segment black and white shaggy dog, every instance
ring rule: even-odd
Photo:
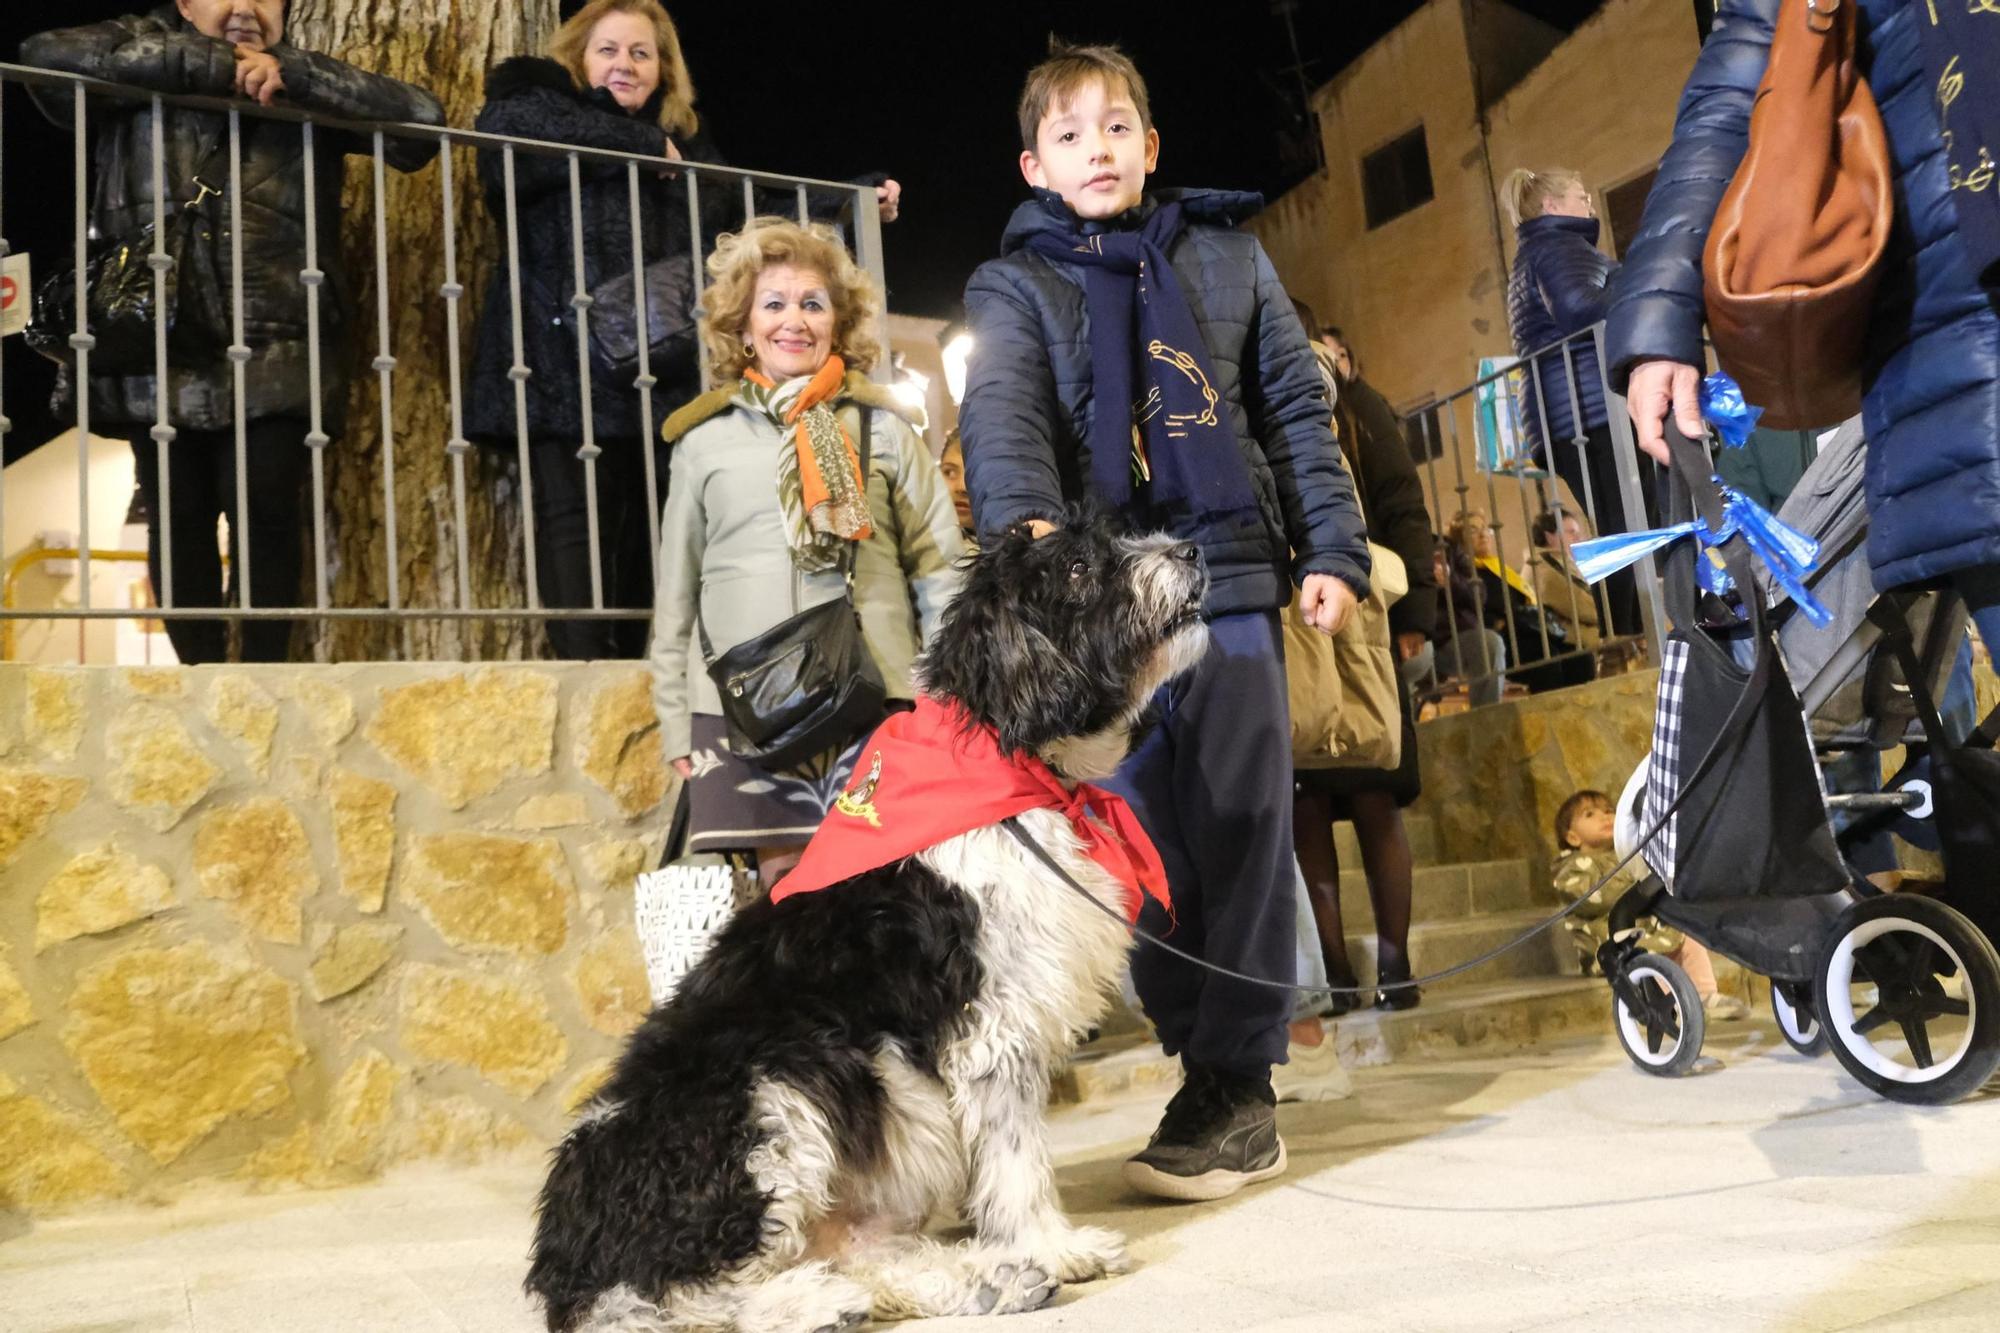
[[[634,1033],[613,1074],[558,1147],[542,1194],[527,1288],[544,1303],[550,1330],[741,1330],[745,1333],[817,1333],[877,1319],[1019,1312],[1046,1303],[1061,1282],[1089,1280],[1127,1267],[1121,1236],[1070,1224],[1059,1207],[1042,1121],[1052,1069],[1101,1013],[1127,950],[1124,888],[1088,854],[1063,813],[1039,808],[1018,817],[1029,834],[1115,915],[1107,916],[1048,871],[997,824],[979,828],[829,888],[744,908],[672,997]],[[1037,541],[1012,534],[978,555],[918,670],[924,690],[996,729],[1003,750],[1039,756],[1068,782],[1105,778],[1125,755],[1154,688],[1199,660],[1208,640],[1199,611],[1207,580],[1195,548],[1166,538],[1122,535],[1097,519],[1073,514],[1070,525]],[[971,1223],[971,1238],[951,1245],[923,1237],[925,1222],[938,1212]]]

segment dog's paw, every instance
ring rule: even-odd
[[[1020,1313],[1038,1309],[1052,1300],[1061,1285],[1059,1280],[1044,1269],[1032,1263],[1005,1263],[993,1269],[977,1287],[963,1312],[970,1315],[998,1315]]]
[[[849,1333],[864,1326],[870,1322],[871,1314],[867,1309],[845,1312],[837,1321],[822,1325],[813,1330],[813,1333]]]
[[[1125,1238],[1115,1231],[1098,1227],[1072,1227],[1054,1234],[1031,1250],[1033,1260],[1045,1266],[1063,1282],[1083,1282],[1131,1271],[1134,1265],[1127,1251]]]

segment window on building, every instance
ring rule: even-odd
[[[1604,213],[1614,255],[1623,256],[1637,232],[1645,204],[1657,174],[1656,170],[1650,170],[1637,177],[1604,192]]]
[[[1367,155],[1362,159],[1362,178],[1366,225],[1371,230],[1428,202],[1434,197],[1424,128],[1420,125],[1414,129]]]
[[[1398,409],[1402,419],[1402,426],[1413,461],[1421,465],[1443,457],[1445,427],[1441,414],[1442,406],[1434,400]]]

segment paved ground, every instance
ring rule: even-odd
[[[1076,1216],[1125,1229],[1141,1265],[1130,1277],[1067,1289],[1053,1307],[1007,1324],[1008,1331],[1246,1330],[1273,1333],[1350,1329],[2000,1329],[2000,1095],[1939,1111],[1908,1110],[1868,1097],[1828,1060],[1805,1062],[1752,1023],[1711,1032],[1721,1071],[1672,1084],[1639,1076],[1609,1043],[1361,1071],[1355,1100],[1280,1111],[1293,1165],[1288,1178],[1213,1206],[1146,1205],[1118,1184],[1117,1163],[1149,1131],[1154,1108],[1145,1102],[1073,1109],[1058,1118],[1064,1199]],[[523,1163],[474,1172],[406,1174],[368,1189],[127,1209],[55,1221],[0,1243],[0,1329],[29,1331],[468,1330],[527,1333],[541,1327],[517,1291],[536,1167]],[[973,1330],[985,1321],[952,1320],[923,1327]]]

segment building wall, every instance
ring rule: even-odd
[[[1492,109],[1489,116],[1489,141],[1496,181],[1516,167],[1578,170],[1601,204],[1604,191],[1653,170],[1671,137],[1678,98],[1700,44],[1685,0],[1611,0]],[[1511,261],[1514,240],[1509,234],[1507,250]],[[1609,236],[1600,243],[1610,251]]]
[[[0,666],[0,1217],[118,1195],[163,1198],[200,1181],[234,1180],[239,1188],[361,1180],[398,1161],[537,1151],[557,1136],[651,1002],[633,919],[632,877],[657,859],[672,795],[643,669],[610,663],[482,668],[409,664],[168,668]]]
[[[1326,321],[1342,324],[1361,352],[1364,374],[1393,402],[1402,403],[1470,377],[1469,368],[1497,333],[1504,338],[1504,285],[1498,278],[1495,238],[1459,0],[1433,0],[1381,40],[1343,74],[1314,95],[1328,167],[1273,203],[1248,225],[1268,250],[1282,279]],[[1361,158],[1420,123],[1424,126],[1434,190],[1433,200],[1371,231],[1366,226],[1361,183]]]
[[[1287,286],[1352,337],[1367,379],[1402,409],[1446,396],[1472,382],[1480,357],[1513,354],[1504,298],[1514,242],[1497,197],[1498,185],[1513,166],[1572,166],[1599,194],[1651,169],[1670,138],[1675,104],[1698,46],[1685,0],[1611,0],[1593,19],[1548,52],[1488,112],[1484,152],[1464,9],[1459,0],[1432,0],[1315,95],[1329,167],[1274,201],[1251,223]],[[1461,506],[1486,510],[1502,524],[1502,555],[1517,563],[1526,544],[1525,522],[1546,503],[1541,487],[1481,476],[1475,468],[1473,422],[1469,399],[1450,410],[1458,431],[1441,430],[1446,454],[1427,476],[1435,523],[1444,527]],[[1365,225],[1360,182],[1361,157],[1418,122],[1425,124],[1435,190],[1434,201],[1370,232]],[[1520,28],[1491,3],[1478,5],[1479,41],[1541,45],[1540,24]]]

